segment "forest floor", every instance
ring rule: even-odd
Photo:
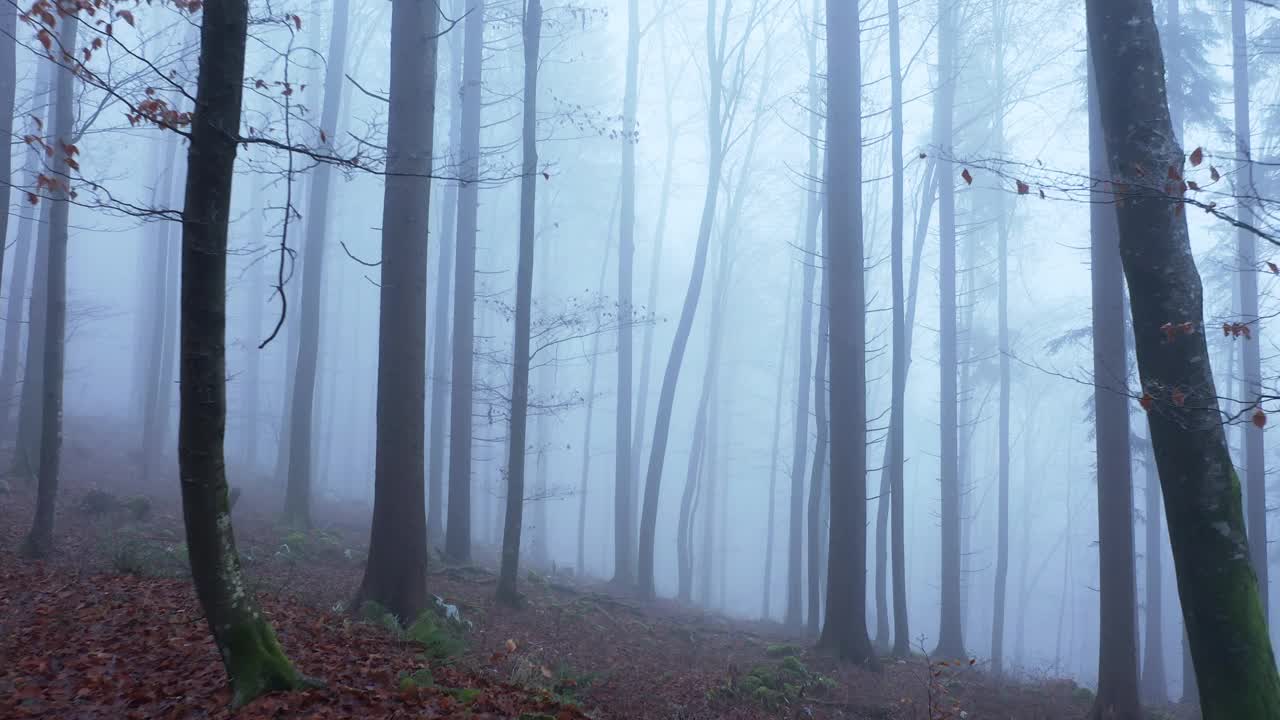
[[[429,590],[457,608],[474,625],[446,655],[424,647],[387,623],[355,618],[344,606],[360,580],[367,534],[350,509],[320,515],[316,530],[288,532],[246,497],[235,508],[236,532],[246,572],[286,651],[304,673],[324,680],[324,688],[262,698],[240,712],[238,718],[440,717],[583,718],[841,718],[859,720],[1015,718],[1019,720],[1068,720],[1086,716],[1092,694],[1068,681],[997,684],[978,665],[929,663],[924,657],[884,661],[876,670],[840,664],[774,625],[734,621],[667,602],[641,603],[601,583],[529,574],[521,577],[526,606],[511,610],[493,602],[496,574],[483,564],[452,568],[433,559]],[[21,560],[16,553],[32,516],[34,494],[27,483],[11,476],[0,483],[0,717],[93,718],[229,718],[226,680],[187,576],[178,489],[140,488],[112,481],[109,496],[95,491],[95,478],[129,476],[126,459],[74,455],[64,466],[55,530],[56,554],[44,563]],[[107,459],[122,470],[104,477]]]

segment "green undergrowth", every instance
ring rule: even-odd
[[[788,646],[771,646],[769,650],[786,655],[780,661],[764,663],[755,666],[745,675],[730,678],[729,683],[712,691],[713,698],[732,700],[749,700],[769,710],[776,710],[802,702],[805,698],[822,695],[835,687],[835,682],[830,678],[809,670],[795,654],[787,654],[793,649]]]
[[[359,615],[364,621],[380,626],[399,639],[414,642],[420,646],[425,659],[438,663],[451,661],[467,650],[466,635],[469,626],[459,618],[452,618],[447,614],[446,605],[436,597],[435,606],[427,608],[407,627],[392,613],[378,603],[369,600],[361,606]]]
[[[605,677],[602,673],[578,671],[563,662],[556,663],[544,662],[534,657],[518,657],[513,664],[509,680],[513,684],[535,691],[547,692],[554,700],[563,705],[581,706],[586,692]]]

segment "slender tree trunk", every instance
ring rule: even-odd
[[[640,533],[637,584],[641,597],[654,598],[654,556],[659,495],[677,383],[700,297],[721,181],[724,147],[722,122],[723,70],[725,63],[722,44],[716,42],[717,0],[707,0],[707,49],[710,74],[708,92],[708,143],[710,155],[707,168],[707,182],[693,265],[682,311],[677,326],[660,393],[645,486]]]
[[[431,160],[433,151],[439,12],[432,0],[393,0],[387,146],[387,174],[384,189],[378,355],[374,506],[368,560],[353,608],[358,609],[367,601],[376,601],[407,623],[427,607],[426,572],[428,560],[426,516],[424,443],[428,240]]]
[[[998,307],[999,387],[997,553],[991,647],[992,671],[998,678],[1004,674],[1004,644],[1009,557],[1010,417],[1011,374],[1008,305],[1008,277],[1009,229],[1004,190],[994,192],[998,242]],[[993,0],[992,19],[995,36],[993,47],[995,55],[996,110],[994,135],[996,139],[998,157],[1003,155],[1005,146],[1004,109],[1005,90],[1004,35],[1008,5],[1000,0]]]
[[[619,228],[620,232],[618,284],[620,316],[617,361],[617,397],[615,431],[614,548],[615,556],[615,582],[629,585],[635,581],[635,533],[633,521],[631,477],[632,463],[632,398],[633,344],[632,323],[624,321],[632,314],[636,182],[635,177],[635,139],[640,32],[638,0],[628,0],[628,26],[623,109],[621,200]]]
[[[17,79],[16,52],[16,41],[18,9],[16,3],[6,3],[0,10],[0,137],[12,137]],[[0,214],[0,238],[7,244],[9,217],[8,209],[12,207],[14,198],[9,179],[13,176],[12,153],[0,153],[0,178],[5,179],[6,183],[2,195],[6,212]],[[5,251],[0,247],[0,277],[3,273]]]
[[[952,160],[953,126],[957,68],[955,60],[958,33],[955,0],[939,2],[938,41],[939,46],[938,83],[935,114],[935,137],[942,154],[938,161],[939,187],[940,258],[939,263],[940,290],[941,456],[942,524],[941,537],[941,617],[939,642],[932,655],[944,659],[959,659],[965,656],[962,628],[961,587],[961,491],[959,482],[957,384],[956,275],[955,165]]]
[[[1162,625],[1163,621],[1162,524],[1159,480],[1154,458],[1147,443],[1144,461],[1146,469],[1146,486],[1144,490],[1145,540],[1145,621],[1146,633],[1141,676],[1141,695],[1143,702],[1152,705],[1164,705],[1168,699],[1167,681],[1165,669]]]
[[[305,239],[299,326],[299,345],[293,364],[294,387],[289,415],[289,461],[284,512],[286,521],[301,528],[311,525],[312,451],[318,363],[321,345],[322,291],[332,169],[330,163],[320,163],[314,170],[308,190],[306,235]],[[349,0],[334,0],[328,50],[325,67],[324,97],[320,119],[320,146],[328,147],[337,130],[345,68]]]
[[[1095,420],[1095,441],[1097,458],[1100,637],[1098,675],[1100,684],[1090,717],[1100,720],[1138,720],[1141,716],[1138,689],[1138,670],[1130,438],[1127,387],[1127,354],[1123,273],[1120,262],[1118,229],[1115,223],[1115,212],[1100,189],[1092,197],[1090,230],[1091,240],[1093,357]],[[1097,108],[1096,85],[1090,74],[1090,175],[1099,178],[1107,178],[1107,160]]]
[[[474,379],[475,276],[482,96],[482,70],[485,16],[485,0],[467,0],[467,12],[464,24],[464,57],[461,96],[462,107],[457,226],[453,328],[448,501],[445,554],[453,562],[464,562],[470,558],[471,532],[470,527],[471,505],[473,383]]]
[[[1162,187],[1147,188],[1141,168],[1164,168],[1181,178],[1185,156],[1173,136],[1164,81],[1164,64],[1151,4],[1144,0],[1087,0],[1088,27],[1112,179],[1125,189],[1116,209],[1120,232],[1120,249],[1130,293],[1139,370],[1144,392],[1152,397],[1148,421],[1162,485],[1180,595],[1191,644],[1205,720],[1280,716],[1280,685],[1246,533],[1238,479],[1226,445],[1204,332],[1202,287],[1191,250],[1183,206]],[[1187,322],[1191,332],[1177,334],[1171,343],[1160,327],[1169,322],[1177,329]]]
[[[817,638],[819,634],[821,613],[822,544],[824,539],[822,517],[822,498],[827,476],[829,439],[827,392],[828,382],[827,378],[829,313],[825,287],[827,279],[824,272],[824,286],[819,317],[817,347],[813,380],[816,429],[815,451],[808,491],[806,514],[807,536],[807,612],[805,629],[808,637]]]
[[[430,413],[428,451],[428,532],[430,542],[438,545],[444,541],[445,471],[446,448],[449,434],[449,411],[452,331],[450,323],[450,302],[455,261],[454,254],[457,228],[459,183],[446,181],[443,185],[441,231],[439,237],[440,256],[433,322],[434,343],[430,379]],[[462,76],[464,44],[458,32],[446,33],[450,49],[450,63],[447,74],[450,97],[450,110],[448,143],[451,165],[461,158]],[[450,5],[454,17],[460,16],[464,9],[460,0],[454,0]]]
[[[243,400],[245,407],[245,462],[250,476],[256,479],[259,459],[259,436],[261,432],[260,403],[259,397],[262,391],[261,372],[261,361],[262,351],[256,345],[262,338],[263,307],[267,300],[267,274],[270,270],[269,263],[261,262],[258,267],[250,267],[251,275],[247,339],[244,345],[246,357],[246,367]],[[264,236],[263,212],[258,208],[253,208],[250,229],[251,242],[260,242]],[[259,198],[267,197],[266,188],[259,188]]]
[[[0,361],[0,402],[4,402],[0,414],[0,438],[7,438],[14,409],[20,396],[20,391],[17,386],[18,367],[25,323],[28,281],[30,277],[32,248],[36,242],[35,209],[24,203],[16,230],[15,262],[11,266],[11,276],[5,308],[5,325],[3,355]],[[28,168],[24,175],[29,178],[28,186],[34,186],[35,165],[29,161]]]
[[[1254,221],[1254,201],[1250,199],[1259,195],[1254,180],[1251,146],[1250,81],[1245,0],[1232,0],[1232,29],[1235,144],[1238,163],[1236,194],[1239,198],[1239,219],[1247,224]],[[1269,583],[1266,502],[1266,465],[1263,428],[1251,423],[1243,426],[1248,540],[1265,619],[1269,616]],[[1253,340],[1244,344],[1242,351],[1242,378],[1245,402],[1254,403],[1262,395],[1261,365],[1262,325],[1259,320],[1258,283],[1258,256],[1255,236],[1248,230],[1237,228],[1237,270],[1239,274],[1240,314],[1238,321],[1249,324],[1253,330]]]
[[[30,298],[28,305],[28,335],[23,372],[14,463],[16,473],[25,477],[37,477],[41,455],[40,438],[43,377],[43,352],[45,346],[49,251],[52,203],[42,202],[40,206]],[[50,134],[45,142],[51,145],[54,137]],[[52,121],[45,127],[52,127]]]
[[[234,706],[241,706],[267,692],[297,688],[305,682],[283,653],[272,629],[258,609],[242,574],[230,517],[224,458],[226,403],[225,337],[227,231],[237,137],[226,128],[239,128],[249,7],[244,0],[216,0],[203,6],[197,94],[189,144],[183,227],[179,459],[184,518],[192,573],[197,594],[230,681]]]
[[[781,433],[782,411],[787,364],[786,360],[790,352],[791,312],[794,292],[795,276],[793,272],[788,272],[788,284],[783,325],[783,340],[780,346],[775,394],[775,409],[773,423],[773,438],[770,456],[769,480],[769,489],[767,497],[767,524],[764,575],[762,593],[762,617],[767,620],[771,618],[771,595],[773,583],[773,572],[776,492]]]
[[[809,368],[813,366],[811,352],[813,332],[812,323],[816,268],[820,261],[817,244],[819,215],[822,207],[822,189],[818,180],[820,172],[819,139],[822,127],[822,119],[818,110],[821,103],[817,44],[818,26],[822,0],[813,0],[812,19],[806,47],[809,60],[808,99],[811,110],[809,117],[809,137],[808,176],[812,178],[806,198],[806,209],[801,307],[796,405],[791,473],[787,592],[785,623],[788,627],[800,628],[803,618],[802,587],[805,504],[805,473],[809,443],[809,403],[816,384],[824,382],[822,378],[815,380],[808,375]]]
[[[537,81],[542,14],[541,0],[526,0],[524,11],[524,68],[522,141],[523,153],[520,206],[520,230],[516,296],[510,428],[508,446],[506,509],[497,599],[513,606],[518,600],[516,581],[518,570],[523,509],[530,352],[530,331],[533,278],[537,164]]]
[[[37,503],[32,527],[23,544],[22,555],[39,559],[48,555],[53,545],[53,523],[60,469],[65,353],[67,246],[69,230],[71,179],[68,162],[75,153],[73,139],[75,114],[75,74],[60,56],[55,76],[52,133],[52,159],[49,178],[54,186],[46,201],[50,206],[48,241],[48,258],[44,315],[46,324],[41,359],[42,370]],[[78,12],[59,16],[57,30],[59,47],[76,49],[79,22]],[[46,62],[56,62],[51,56]]]
[[[150,277],[147,339],[146,384],[144,390],[140,469],[144,486],[149,486],[152,476],[157,469],[162,451],[163,423],[166,417],[161,408],[161,390],[166,378],[172,377],[172,366],[170,362],[168,375],[162,371],[165,366],[166,330],[170,328],[176,333],[172,317],[179,309],[169,302],[171,286],[178,282],[178,277],[170,273],[170,255],[180,255],[181,249],[171,247],[171,223],[161,222],[153,226],[150,239],[152,267],[148,271]],[[176,193],[173,173],[177,160],[178,136],[165,131],[165,136],[161,141],[163,150],[156,163],[157,172],[153,196],[157,205],[168,207],[173,206]]]

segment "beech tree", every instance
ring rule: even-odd
[[[181,335],[179,452],[183,511],[191,569],[197,595],[230,681],[234,706],[242,706],[265,692],[298,688],[308,683],[285,656],[268,621],[262,616],[243,576],[231,522],[224,454],[226,415],[226,359],[225,355],[227,230],[241,111],[249,4],[244,0],[213,0],[204,3],[195,109],[191,118],[182,230]]]
[[[366,601],[375,601],[408,623],[429,604],[426,588],[427,542],[424,451],[428,230],[434,127],[439,14],[434,0],[395,0],[392,5],[391,68],[387,135],[387,157],[382,224],[382,273],[380,286],[376,441],[373,514],[368,560],[353,608],[359,609]]]
[[[542,17],[541,0],[526,0],[524,7],[524,67],[522,137],[523,154],[521,184],[519,244],[518,256],[510,424],[508,451],[506,508],[501,562],[497,594],[499,600],[509,604],[517,604],[516,580],[518,571],[523,513],[530,361],[530,333],[533,277],[537,173],[537,87]]]
[[[1106,143],[1110,179],[1120,186],[1115,207],[1119,228],[1119,247],[1129,291],[1143,404],[1147,406],[1152,443],[1160,477],[1179,590],[1200,696],[1201,712],[1206,720],[1280,715],[1280,684],[1245,528],[1240,486],[1226,443],[1205,336],[1202,284],[1192,255],[1179,179],[1171,189],[1145,178],[1144,167],[1166,169],[1160,176],[1185,177],[1187,160],[1174,134],[1166,94],[1163,58],[1151,0],[1089,0],[1086,5],[1091,56],[1097,79],[1101,124]]]

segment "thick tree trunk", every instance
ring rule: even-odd
[[[542,15],[541,0],[526,0],[524,11],[524,69],[522,137],[523,153],[520,204],[520,229],[516,295],[510,428],[508,442],[506,509],[497,597],[500,602],[515,605],[519,597],[516,585],[519,560],[523,511],[530,354],[530,334],[534,254],[537,164],[537,82]],[[539,498],[538,502],[545,504],[546,498]]]
[[[861,81],[859,4],[842,0],[827,0],[827,92],[828,138],[837,138],[828,145],[825,176],[826,224],[824,269],[831,314],[841,321],[830,324],[831,381],[829,391],[832,435],[841,441],[831,445],[831,518],[826,613],[819,645],[835,650],[842,659],[860,663],[874,659],[866,624],[866,406],[864,253],[862,235]]]
[[[226,381],[225,350],[227,229],[243,86],[248,7],[244,0],[218,0],[204,4],[201,32],[200,68],[189,149],[183,225],[179,458],[184,519],[192,573],[197,595],[230,680],[234,705],[241,706],[263,693],[300,687],[304,681],[285,656],[271,628],[258,609],[242,574],[231,523],[225,468]]]
[[[379,327],[374,505],[368,560],[353,608],[358,610],[365,601],[376,601],[408,624],[427,606],[426,573],[428,559],[425,499],[425,426],[426,308],[430,181],[432,165],[439,13],[433,0],[393,0],[387,145],[388,153],[384,193]]]
[[[1148,419],[1161,481],[1180,594],[1206,720],[1280,717],[1280,684],[1245,530],[1240,485],[1226,445],[1204,331],[1202,287],[1191,250],[1183,205],[1163,187],[1148,187],[1142,168],[1162,168],[1181,178],[1185,157],[1174,137],[1165,93],[1164,64],[1151,4],[1148,0],[1088,0],[1087,9],[1089,34],[1112,178],[1124,189],[1117,206],[1121,254],[1130,291],[1138,364],[1144,392],[1152,398]],[[1168,324],[1176,329],[1172,339],[1159,328]],[[1191,332],[1180,332],[1184,322]]]
[[[333,169],[329,163],[320,163],[315,169],[308,189],[306,234],[302,278],[298,349],[292,366],[294,385],[289,412],[289,460],[284,512],[285,520],[294,526],[309,527],[311,523],[312,451],[318,363],[321,345],[322,294],[329,211],[330,187]],[[325,70],[323,101],[320,119],[320,147],[331,147],[331,140],[336,136],[345,70],[349,0],[334,0]]]
[[[957,66],[955,60],[958,32],[955,1],[939,3],[938,40],[939,49],[938,83],[935,112],[935,141],[942,153],[938,161],[939,187],[940,258],[939,263],[940,292],[941,454],[941,616],[939,641],[932,655],[941,659],[959,659],[965,656],[962,628],[961,587],[961,490],[959,482],[957,383],[956,243],[955,186],[957,179],[952,153]]]
[[[473,410],[476,242],[479,186],[480,128],[482,101],[482,66],[484,51],[485,0],[468,0],[464,31],[464,61],[461,94],[462,110],[457,225],[453,327],[448,500],[445,553],[452,562],[466,562],[470,557],[471,533],[472,416]]]
[[[438,237],[440,253],[432,331],[434,335],[430,379],[430,411],[428,451],[428,536],[431,543],[440,544],[444,541],[445,471],[446,448],[448,443],[452,329],[450,322],[452,287],[454,269],[459,187],[456,182],[445,181],[441,199],[441,231]],[[447,73],[450,107],[448,146],[451,166],[460,160],[461,135],[462,73],[464,44],[459,33],[449,31],[450,63]],[[453,0],[450,5],[452,17],[459,17],[463,11],[461,0]]]
[[[640,32],[638,0],[628,0],[628,26],[623,111],[621,196],[619,230],[618,313],[624,321],[619,323],[618,339],[615,432],[614,550],[615,558],[615,581],[626,586],[635,581],[635,531],[633,525],[631,462],[633,342],[632,323],[625,321],[632,313],[636,183],[635,172],[635,139]]]
[[[817,245],[818,223],[822,206],[822,189],[819,181],[820,173],[819,138],[822,127],[822,119],[818,110],[821,104],[817,42],[821,0],[814,0],[811,21],[813,28],[809,33],[806,47],[809,60],[808,102],[812,111],[809,117],[809,137],[808,176],[812,178],[806,200],[806,208],[799,344],[797,387],[791,474],[788,555],[787,602],[784,622],[788,627],[799,628],[802,622],[804,606],[802,601],[805,500],[805,472],[809,447],[810,395],[814,390],[814,380],[807,374],[814,363],[811,354],[813,332],[812,321],[816,268],[820,262]]]
[[[1115,214],[1100,186],[1093,195],[1090,212],[1093,361],[1097,479],[1100,635],[1097,696],[1090,715],[1099,720],[1138,720],[1141,716],[1138,689],[1138,669],[1130,437],[1128,397],[1125,380],[1128,376],[1124,284]],[[1089,88],[1090,134],[1090,176],[1097,178],[1107,178],[1107,158],[1097,108],[1096,86],[1091,71]]]
[[[67,248],[69,229],[71,179],[69,161],[73,153],[75,73],[59,56],[54,84],[52,136],[52,158],[49,178],[54,186],[45,202],[49,204],[48,252],[44,317],[46,324],[41,359],[42,374],[39,436],[39,458],[37,500],[33,525],[22,546],[22,555],[38,558],[48,555],[53,545],[53,523],[60,469],[65,353]],[[79,24],[78,13],[59,15],[57,30],[59,47],[75,49]],[[56,62],[52,57],[43,61]]]

